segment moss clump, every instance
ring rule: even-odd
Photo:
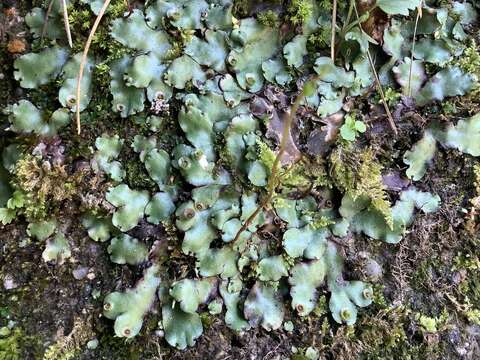
[[[235,0],[233,3],[233,15],[238,18],[247,16],[251,7],[250,0]]]
[[[2,331],[2,335],[0,337],[0,358],[6,360],[21,360],[21,350],[20,346],[21,340],[23,336],[21,330],[17,329],[12,332],[7,328],[3,328],[0,330],[6,329],[9,331]]]
[[[288,10],[290,20],[293,24],[298,25],[303,24],[305,20],[306,20],[312,15],[313,11],[313,6],[311,0],[292,0],[289,5],[287,10]]]
[[[271,150],[269,146],[265,143],[262,141],[258,139],[257,142],[258,153],[258,157],[259,159],[266,168],[271,172],[276,156],[276,155],[273,150]]]
[[[336,358],[342,358],[355,359],[359,358],[372,359],[430,359],[442,357],[441,354],[445,354],[445,349],[442,349],[442,344],[430,344],[426,342],[417,343],[407,336],[406,330],[412,325],[412,315],[410,310],[401,306],[399,307],[388,307],[373,315],[365,315],[360,323],[353,327],[346,327],[338,329],[330,347],[332,351],[336,354]]]
[[[450,301],[454,304],[456,308],[462,315],[466,317],[468,321],[474,324],[480,325],[480,310],[477,304],[480,304],[480,260],[478,256],[465,253],[467,254],[458,254],[453,261],[453,270],[466,272],[464,278],[455,289],[457,294],[456,297],[449,296]]]
[[[33,359],[32,353],[41,353],[41,345],[39,340],[33,337],[25,335],[21,328],[16,328],[12,330],[5,327],[0,329],[0,359],[5,360],[14,360]]]
[[[389,107],[393,107],[397,105],[401,98],[401,93],[397,91],[390,87],[389,87],[387,88],[386,88],[384,93],[385,97],[385,101],[386,101]],[[380,104],[383,101],[379,95],[377,95],[377,100]]]
[[[480,79],[480,54],[478,50],[477,45],[473,37],[470,41],[469,46],[467,47],[462,55],[458,60],[458,65],[463,71],[467,73],[473,74],[478,78],[476,79]]]
[[[94,18],[91,13],[90,10],[84,7],[76,5],[76,6],[68,6],[69,21],[71,28],[74,28],[78,30],[88,31],[92,27]]]
[[[383,167],[375,158],[374,151],[370,148],[361,150],[357,149],[352,146],[347,144],[338,146],[332,153],[330,157],[330,170],[335,186],[350,196],[355,200],[359,198],[366,198],[370,200],[370,206],[382,214],[390,227],[393,225],[390,203],[388,199],[385,187],[382,180],[382,173]]]
[[[323,296],[320,296],[314,309],[313,312],[314,315],[320,318],[322,316],[328,314],[329,309],[328,308],[328,303],[325,295],[321,295]]]
[[[68,360],[73,359],[83,346],[93,337],[93,333],[88,323],[81,320],[80,318],[75,319],[73,328],[70,334],[60,337],[55,344],[51,345],[45,352],[43,356],[43,360]]]
[[[307,48],[309,52],[327,48],[330,47],[331,39],[331,29],[326,27],[322,27],[319,31],[313,34],[312,34],[308,37]]]
[[[272,11],[273,10],[267,10],[269,11],[262,12],[257,15],[257,19],[261,24],[274,28],[278,27],[279,23],[279,19],[278,14]]]
[[[126,177],[125,179],[127,184],[132,188],[137,188],[154,189],[155,183],[149,176],[145,170],[144,164],[135,159],[127,162],[125,167],[126,173]]]
[[[8,208],[16,209],[17,215],[20,211],[28,220],[39,220],[44,218],[49,211],[54,209],[58,204],[73,197],[81,180],[82,176],[80,173],[73,176],[68,174],[64,165],[52,164],[47,161],[42,162],[41,160],[31,155],[26,155],[16,163],[11,184],[15,190],[14,195],[10,200],[11,204]]]
[[[445,326],[449,319],[448,311],[445,308],[438,317],[431,317],[424,315],[420,313],[415,314],[415,319],[420,327],[421,327],[422,331],[430,333],[436,333],[441,330]]]
[[[480,196],[480,164],[475,164],[474,167],[474,176],[475,178],[474,183],[477,196]]]
[[[324,166],[319,159],[305,159],[293,164],[289,167],[282,170],[279,177],[280,179],[280,185],[284,187],[304,189],[310,187],[318,187],[329,186],[330,182]],[[275,152],[265,143],[260,140],[257,140],[257,151],[259,161],[263,164],[270,175],[276,156]]]

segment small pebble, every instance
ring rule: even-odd
[[[292,321],[288,321],[284,323],[283,328],[284,326],[285,331],[290,332],[292,332],[294,328],[294,325]]]
[[[383,273],[381,265],[376,261],[372,259],[368,259],[366,263],[364,269],[365,273],[370,280],[373,281],[377,281],[381,278]]]
[[[13,277],[9,274],[7,274],[4,278],[3,284],[5,289],[8,290],[14,289],[18,287],[18,285],[15,281]]]
[[[318,360],[319,358],[319,352],[316,348],[312,347],[308,347],[305,352],[305,357],[310,360]]]
[[[87,278],[90,280],[91,280],[95,279],[96,275],[94,274],[96,273],[90,272],[87,274]]]
[[[77,280],[81,280],[87,276],[88,272],[88,268],[86,267],[78,267],[72,271],[73,277]]]
[[[89,341],[88,341],[86,345],[88,349],[91,349],[92,350],[97,348],[99,343],[98,339],[94,339]]]

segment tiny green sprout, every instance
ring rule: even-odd
[[[204,152],[202,150],[198,149],[194,151],[193,155],[195,159],[199,160],[204,156]]]
[[[256,80],[255,79],[255,75],[251,73],[247,73],[245,76],[246,82],[250,86],[255,84]]]
[[[76,102],[76,97],[73,95],[68,95],[67,98],[67,105],[68,107],[72,107],[75,106]]]
[[[195,217],[195,213],[194,209],[190,208],[186,208],[183,213],[183,217],[186,219],[193,219]]]
[[[366,126],[364,122],[363,121],[355,120],[355,115],[353,115],[347,114],[345,118],[345,123],[341,126],[340,131],[341,137],[345,140],[350,141],[354,141],[358,134],[359,133],[364,133],[366,130]]]
[[[373,292],[371,288],[365,288],[362,293],[362,296],[366,299],[372,299],[373,297]]]
[[[350,319],[352,314],[350,310],[347,308],[343,308],[340,312],[340,316],[342,320],[346,321]]]
[[[401,93],[400,93],[389,87],[387,88],[386,88],[384,93],[385,99],[385,100],[389,106],[393,107],[394,106],[398,103],[401,97]],[[383,100],[379,99],[379,103],[380,102]]]
[[[189,168],[191,166],[191,162],[188,158],[184,157],[181,157],[178,161],[178,166],[183,169],[185,170]]]
[[[236,58],[232,55],[234,54],[230,54],[227,59],[227,61],[230,65],[234,66],[237,62]]]
[[[185,105],[188,110],[189,108],[189,110],[195,106],[195,102],[192,98],[188,97],[187,97],[184,102]]]

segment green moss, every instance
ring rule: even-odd
[[[267,168],[269,172],[271,172],[276,156],[276,155],[273,150],[271,150],[269,146],[265,143],[258,139],[257,138],[258,156],[259,160],[261,161],[263,165]]]
[[[280,179],[281,186],[293,188],[306,188],[310,186],[316,187],[321,186],[328,186],[330,182],[324,166],[321,164],[320,159],[313,159],[298,162],[292,165],[288,168],[282,170],[280,174]],[[268,171],[270,175],[276,157],[275,153],[267,144],[260,140],[257,140],[257,146],[258,158]]]
[[[89,9],[83,6],[78,6],[78,4],[75,6],[70,5],[68,8],[69,21],[71,28],[79,29],[84,31],[88,31],[92,27],[94,19]]]
[[[233,15],[238,18],[244,17],[247,16],[250,10],[251,4],[251,0],[234,0],[233,3]]]
[[[463,269],[473,271],[479,271],[480,269],[480,260],[477,256],[466,253],[459,253],[453,260],[453,270],[459,270]]]
[[[392,359],[406,359],[410,360],[419,359],[435,358],[445,352],[441,346],[424,342],[419,344],[407,337],[406,329],[411,325],[411,318],[409,309],[401,307],[389,307],[378,313],[371,315],[365,315],[360,322],[354,327],[344,328],[340,328],[333,339],[333,347],[337,346],[337,358],[358,358],[375,360]]]
[[[420,291],[424,289],[426,284],[431,281],[432,269],[439,265],[435,258],[426,258],[419,263],[412,277],[411,286],[415,289]]]
[[[401,93],[397,91],[392,88],[389,87],[384,90],[385,99],[389,107],[394,107],[399,102],[401,97]],[[383,101],[379,95],[377,93],[377,100],[379,103]]]
[[[462,55],[458,60],[457,64],[464,72],[468,73],[473,74],[480,80],[480,54],[478,50],[477,44],[473,38],[469,39],[469,44]]]
[[[60,336],[56,343],[48,347],[43,356],[43,360],[68,360],[73,359],[93,336],[92,331],[88,322],[84,322],[77,318],[74,323],[72,331],[66,336]]]
[[[139,340],[135,339],[127,342],[122,338],[116,337],[108,332],[103,332],[99,340],[99,345],[95,351],[99,359],[102,358],[138,360],[140,359],[141,352],[138,350],[140,347],[138,343]]]
[[[318,317],[320,317],[328,313],[328,303],[326,298],[325,295],[321,295],[323,296],[320,296],[315,307],[313,311],[313,314]]]
[[[421,328],[425,332],[432,333],[436,333],[442,330],[447,323],[449,319],[449,317],[447,309],[444,309],[441,314],[437,317],[431,317],[424,315],[420,313],[415,314],[415,319],[417,323]]]
[[[307,48],[309,52],[327,48],[330,47],[331,37],[331,29],[327,27],[322,27],[319,31],[313,34],[312,34],[308,37]]]
[[[467,317],[468,321],[472,323],[480,326],[480,310],[478,309],[470,309],[465,312],[465,316]]]
[[[447,100],[447,101],[442,102],[441,107],[442,105],[442,110],[445,115],[451,115],[456,113],[457,112],[457,108],[455,102],[450,100],[451,101]]]
[[[387,306],[388,305],[384,295],[384,290],[385,286],[381,284],[377,284],[373,285],[373,303],[380,307],[381,308],[386,308]]]
[[[0,359],[5,360],[20,360],[33,358],[31,353],[41,353],[41,344],[39,340],[34,337],[25,335],[22,329],[18,328],[14,328],[13,330],[6,328],[2,328],[9,331],[2,331],[0,338]]]
[[[313,6],[311,0],[292,0],[288,8],[289,18],[292,23],[296,25],[302,24],[306,19],[312,15],[313,10]]]
[[[369,148],[361,150],[357,149],[350,145],[340,145],[332,153],[330,157],[331,171],[332,177],[336,187],[350,196],[355,200],[362,197],[370,198],[370,206],[381,213],[389,225],[392,226],[392,218],[390,205],[382,178],[382,173],[383,167],[375,158],[373,150]]]
[[[2,334],[0,337],[0,359],[9,360],[18,360],[22,359],[20,346],[23,335],[20,329],[16,329],[12,331],[4,332],[5,336]]]
[[[474,165],[474,176],[475,178],[474,183],[477,196],[480,196],[480,164],[478,163]]]
[[[135,157],[134,159],[126,162],[125,168],[126,172],[126,176],[125,181],[130,187],[135,189],[138,188],[152,189],[155,187],[155,183],[150,177],[146,171],[143,163],[139,162]]]
[[[267,10],[269,11],[262,12],[257,15],[257,19],[261,24],[274,28],[278,27],[279,23],[279,19],[278,14],[272,11],[273,10]]]
[[[17,209],[17,213],[22,213],[29,220],[39,220],[45,218],[48,212],[55,209],[57,205],[64,201],[73,197],[77,190],[77,186],[81,180],[81,175],[71,176],[67,173],[64,166],[47,163],[42,164],[40,160],[30,155],[26,155],[16,163],[14,173],[11,182],[12,186],[15,190],[15,194],[12,207]]]
[[[128,4],[129,3],[124,0],[115,0],[110,3],[106,13],[109,18],[117,18],[123,16],[124,14],[128,9]]]

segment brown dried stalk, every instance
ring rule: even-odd
[[[48,19],[52,9],[54,0],[50,0],[48,7],[45,14],[44,23],[43,25],[41,34],[40,39],[42,41],[46,33],[48,24]]]
[[[335,40],[336,28],[337,8],[337,0],[333,0],[332,20],[331,31],[332,31],[331,38],[331,57],[332,61],[335,61]]]
[[[367,47],[367,56],[371,70],[372,70],[379,94],[380,94],[384,108],[386,112],[388,121],[391,128],[396,135],[399,135],[392,115],[387,102],[385,96],[381,83],[372,58],[369,50]],[[353,7],[358,21],[360,21],[360,18],[354,1],[353,3]],[[362,27],[360,23],[358,23],[359,28],[364,35],[366,34]]]
[[[105,0],[103,5],[93,25],[86,43],[82,56],[79,69],[79,74],[77,79],[76,98],[76,116],[77,132],[79,135],[81,131],[80,120],[80,101],[81,87],[81,83],[83,76],[85,66],[87,61],[87,57],[89,49],[93,40],[93,38],[101,20],[111,0]]]
[[[268,191],[266,196],[260,204],[255,210],[247,219],[237,233],[231,244],[235,244],[240,237],[241,234],[248,228],[258,215],[262,209],[266,207],[271,202],[280,179],[281,160],[286,150],[286,146],[293,122],[301,102],[305,99],[305,85],[297,96],[292,106],[288,115],[285,119],[285,125],[283,129],[282,137],[280,142],[279,149],[274,161],[269,179],[268,180],[267,187]],[[314,81],[319,77],[315,76],[311,81]]]
[[[67,0],[61,0],[62,5],[63,13],[64,24],[68,42],[71,49],[73,46],[72,39],[69,21],[67,8],[66,1]]]
[[[422,16],[422,4],[421,2],[419,6],[417,9],[417,14],[415,22],[413,37],[412,43],[411,54],[409,71],[409,75],[407,91],[408,96],[411,97],[412,95],[411,83],[413,70],[414,53],[416,38],[418,24],[419,20]]]

